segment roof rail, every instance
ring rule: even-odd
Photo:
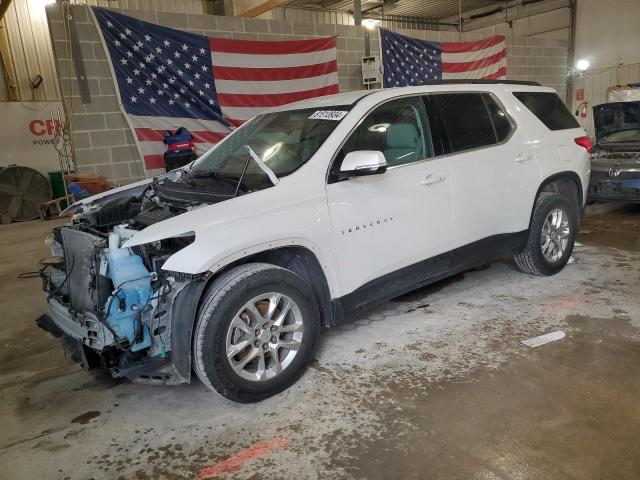
[[[423,85],[434,85],[457,84],[502,84],[517,85],[538,86],[542,85],[538,82],[533,81],[517,80],[498,80],[476,79],[445,79],[441,80],[435,80],[427,81],[420,84]]]

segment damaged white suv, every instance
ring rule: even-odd
[[[72,224],[55,230],[50,242],[55,256],[43,271],[43,285],[52,315],[40,322],[42,327],[66,340],[86,367],[105,365],[115,377],[166,384],[190,382],[192,369],[205,385],[232,400],[247,402],[260,400],[287,388],[299,377],[310,360],[322,325],[335,326],[354,314],[416,288],[507,254],[528,274],[552,275],[564,267],[571,253],[589,179],[588,139],[552,89],[516,82],[471,82],[345,93],[281,107],[253,118],[187,168],[83,200],[69,208],[75,213]]]

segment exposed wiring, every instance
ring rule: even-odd
[[[47,268],[50,265],[42,263],[45,259],[43,258],[38,262],[41,266],[40,270],[35,271],[31,271],[20,273],[17,277],[17,278],[22,279],[27,279],[31,278],[42,277],[44,272]]]
[[[42,270],[38,270],[40,271],[36,271],[24,272],[18,275],[17,278],[24,279],[40,277]]]
[[[155,273],[143,276],[133,279],[125,281],[121,283],[116,287],[115,288],[112,294],[112,295],[115,294],[119,293],[119,292],[124,285],[141,280],[148,278],[154,279],[157,275]]]
[[[51,300],[50,299],[58,294],[62,288],[67,282],[70,277],[70,276],[73,271],[75,264],[75,255],[72,255],[71,260],[71,265],[62,283],[52,292],[48,295],[47,300]]]
[[[104,315],[97,312],[97,317],[101,324],[112,334],[114,341],[115,346],[120,350],[126,352],[130,352],[133,345],[131,344],[127,347],[123,347],[118,340],[118,336],[114,329],[108,323],[107,319],[110,314],[111,306],[113,302],[114,295],[109,297],[109,302],[106,309],[106,313]]]

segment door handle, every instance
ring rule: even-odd
[[[516,162],[521,163],[531,160],[531,154],[528,152],[525,152],[518,154],[515,159]]]
[[[420,183],[423,185],[430,185],[442,182],[442,181],[446,180],[446,176],[444,175],[435,175],[431,174],[424,178]]]

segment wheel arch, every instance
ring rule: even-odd
[[[580,222],[582,214],[583,199],[584,199],[582,184],[580,178],[576,172],[570,171],[564,171],[552,175],[543,180],[540,185],[533,200],[530,216],[530,223],[533,216],[536,200],[542,191],[553,192],[562,194],[571,201],[575,201],[578,217],[578,222]]]
[[[329,326],[334,324],[335,313],[331,299],[331,295],[328,281],[318,257],[309,249],[303,246],[286,246],[257,253],[246,259],[246,263],[251,262],[262,262],[269,263],[290,270],[305,280],[311,287],[320,309],[321,318],[324,325]]]
[[[319,259],[313,251],[305,246],[299,245],[287,245],[262,250],[247,255],[225,265],[214,272],[207,279],[208,284],[227,271],[238,266],[250,263],[267,263],[287,269],[298,275],[306,281],[312,289],[319,306],[323,324],[330,326],[335,325],[336,313],[334,304],[331,300],[331,292],[327,277]]]

